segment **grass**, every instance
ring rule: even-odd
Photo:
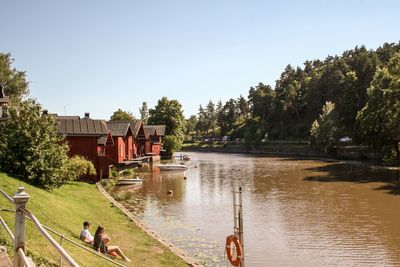
[[[92,225],[90,230],[93,234],[98,225],[103,225],[111,238],[110,245],[118,245],[131,260],[131,263],[119,261],[127,266],[187,266],[186,263],[153,238],[147,235],[100,194],[95,185],[79,182],[72,182],[50,192],[43,190],[20,181],[0,172],[0,187],[11,196],[15,193],[20,185],[24,186],[26,191],[30,196],[27,206],[28,210],[36,216],[41,223],[73,240],[85,244],[78,239],[84,221],[90,221]],[[47,266],[59,266],[59,255],[38,231],[31,221],[27,221],[26,240],[27,253],[32,257],[37,265],[42,262]],[[95,256],[64,241],[63,246],[81,266],[115,266]],[[7,251],[12,252],[12,243],[6,234],[4,228],[0,226],[0,244],[7,246]],[[2,211],[0,215],[13,231],[14,225],[14,214]],[[13,205],[8,202],[4,197],[0,196],[0,208],[14,209]],[[52,235],[58,242],[60,237]]]

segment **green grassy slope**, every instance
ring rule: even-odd
[[[103,225],[111,238],[110,245],[118,245],[132,261],[131,263],[121,262],[127,266],[187,266],[183,261],[154,239],[148,236],[100,194],[95,185],[78,182],[72,182],[50,192],[34,187],[0,172],[0,187],[11,196],[15,193],[21,184],[30,197],[27,207],[43,224],[74,240],[83,244],[79,239],[79,234],[81,230],[83,221],[87,220],[93,223],[90,230],[93,234],[98,225]],[[52,265],[59,265],[59,255],[38,231],[31,221],[27,221],[27,240],[26,245],[28,253],[36,263],[44,262],[47,266]],[[81,266],[115,266],[103,260],[64,241],[63,246]],[[8,251],[12,250],[12,244],[5,232],[4,228],[0,227],[0,244],[8,246]],[[14,214],[1,211],[0,213],[12,230],[14,227]],[[13,205],[0,195],[0,208],[13,209]],[[55,239],[59,241],[59,237],[53,235]]]

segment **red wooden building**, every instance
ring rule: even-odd
[[[130,160],[134,158],[133,143],[133,134],[131,126],[129,121],[108,121],[106,124],[111,133],[114,142],[114,146],[106,149],[106,155],[110,157],[116,161],[116,163],[121,163],[127,160]]]
[[[160,156],[160,155],[162,136],[164,136],[166,127],[165,125],[146,125],[145,127],[144,125],[145,141],[145,155]]]
[[[143,126],[143,121],[141,120],[135,120],[130,122],[130,124],[133,134],[133,140],[132,147],[134,158],[140,157],[144,155],[145,155],[145,151],[144,151],[146,139],[145,138],[145,134]]]
[[[113,139],[112,139],[106,123],[104,120],[95,120],[89,118],[89,114],[85,114],[85,118],[81,118],[78,116],[58,116],[55,118],[59,121],[58,128],[58,134],[65,136],[67,142],[69,147],[69,156],[79,155],[84,157],[92,162],[96,170],[97,176],[84,177],[96,182],[101,177],[108,177],[109,165],[114,164],[112,160],[105,155],[106,147],[114,147]]]

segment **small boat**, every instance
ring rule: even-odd
[[[162,171],[176,171],[180,170],[183,171],[187,170],[187,166],[183,164],[157,164],[159,165],[155,165]]]
[[[143,183],[143,179],[141,179],[138,177],[134,178],[122,178],[117,181],[117,185],[126,185],[139,184]]]

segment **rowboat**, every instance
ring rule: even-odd
[[[137,177],[133,178],[122,178],[117,181],[117,185],[124,185],[141,184],[143,183],[143,179],[138,178],[140,177]]]
[[[159,165],[155,165],[162,171],[183,171],[187,170],[187,166],[183,164],[157,164]]]

